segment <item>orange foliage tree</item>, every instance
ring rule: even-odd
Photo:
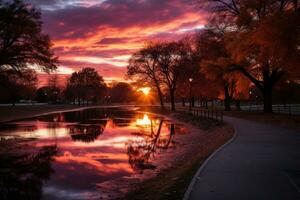
[[[272,112],[272,93],[275,86],[283,76],[288,76],[288,80],[297,79],[299,75],[300,51],[299,47],[300,29],[300,11],[298,1],[286,0],[280,0],[276,1],[264,0],[259,1],[255,0],[208,0],[200,2],[204,6],[208,6],[214,13],[212,26],[217,27],[224,26],[223,30],[226,38],[225,46],[230,53],[230,57],[236,65],[232,70],[237,70],[247,77],[263,94],[265,112]]]
[[[231,101],[234,99],[238,101],[244,97],[247,96],[248,92],[249,83],[241,74],[231,69],[235,66],[234,62],[231,58],[229,52],[225,49],[224,42],[224,37],[222,33],[211,30],[207,30],[198,35],[198,43],[200,51],[202,58],[200,65],[200,70],[206,77],[214,82],[214,87],[221,87],[223,92],[220,94],[223,96],[225,104],[225,110],[231,110]]]

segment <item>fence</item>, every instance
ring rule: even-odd
[[[219,122],[223,122],[223,111],[221,110],[214,110],[210,109],[196,108],[195,107],[190,110],[186,108],[181,108],[178,110],[182,111],[187,112],[195,116],[202,117],[214,120]]]
[[[286,114],[293,115],[300,115],[300,104],[276,104],[278,105],[273,105],[273,112],[276,113]],[[264,108],[263,109],[263,105],[243,105],[242,107],[241,105],[241,110],[252,112],[262,112]]]

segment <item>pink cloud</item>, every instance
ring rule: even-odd
[[[41,1],[37,0],[26,0],[41,8],[44,23],[43,28],[44,32],[50,35],[53,41],[56,54],[60,57],[62,67],[70,68],[75,71],[85,67],[94,67],[103,76],[110,80],[114,78],[122,79],[126,71],[125,67],[127,59],[132,53],[140,48],[149,40],[176,40],[204,25],[206,20],[205,13],[200,13],[190,0],[108,0],[104,1],[94,0],[45,0]]]

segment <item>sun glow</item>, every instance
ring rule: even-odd
[[[144,88],[139,88],[138,91],[141,91],[145,96],[146,94],[146,96],[150,93],[151,89],[150,87],[142,87]]]

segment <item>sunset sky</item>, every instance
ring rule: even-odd
[[[69,74],[84,67],[94,67],[107,81],[112,80],[118,81],[123,79],[126,69],[127,61],[132,53],[143,46],[148,40],[175,40],[204,27],[205,21],[205,14],[199,12],[199,9],[193,4],[194,0],[28,0],[26,2],[32,4],[41,9],[43,22],[43,31],[51,36],[54,46],[56,55],[59,56],[60,64],[58,71],[59,74]]]

